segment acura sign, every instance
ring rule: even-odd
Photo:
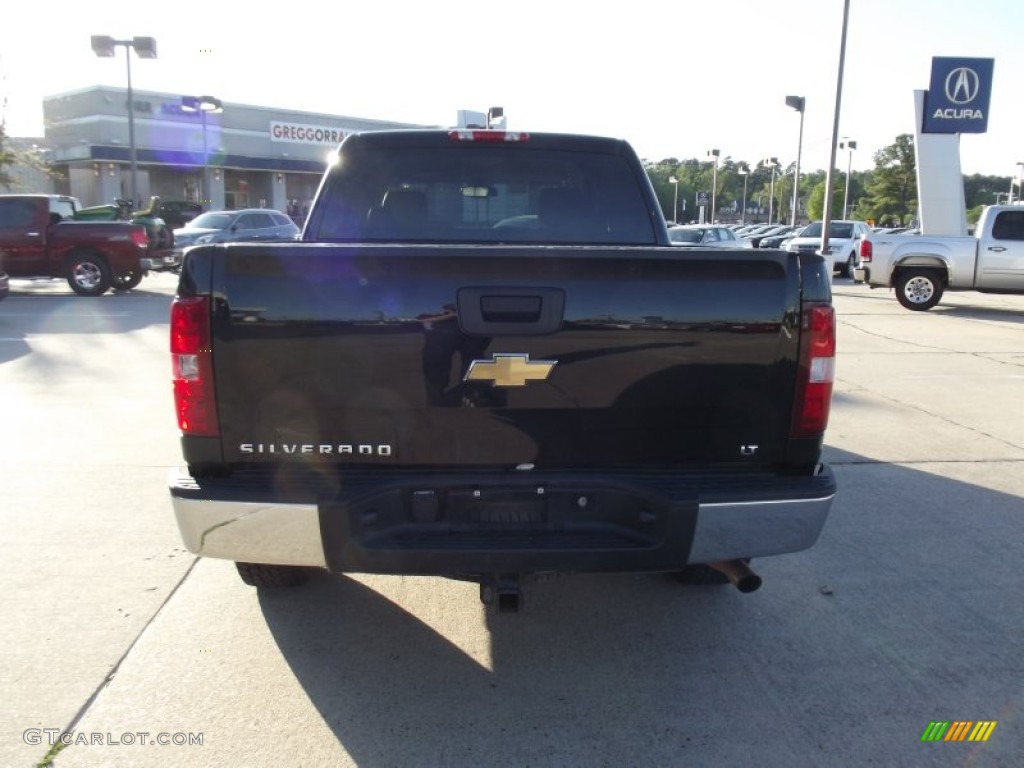
[[[922,133],[984,133],[987,129],[988,116],[994,65],[994,59],[933,57],[930,87],[926,93]]]

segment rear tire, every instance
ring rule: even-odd
[[[896,297],[900,304],[905,308],[915,311],[926,311],[939,303],[944,291],[944,286],[939,274],[935,269],[909,269],[900,273],[895,282]]]
[[[144,274],[140,268],[132,271],[129,275],[114,278],[113,289],[118,292],[122,292],[130,290],[138,286],[142,281]]]
[[[84,296],[100,296],[113,286],[114,280],[111,270],[105,258],[99,253],[88,251],[82,251],[70,255],[65,261],[65,275],[70,287],[76,294]]]
[[[844,269],[844,276],[850,279],[855,279],[856,259],[856,255],[852,252],[849,256]]]
[[[236,562],[235,565],[242,580],[246,585],[262,588],[289,588],[296,587],[304,583],[309,578],[309,569],[297,566]]]

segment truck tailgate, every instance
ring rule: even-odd
[[[743,464],[751,469],[780,462],[786,447],[794,395],[799,338],[800,298],[798,256],[781,252],[701,251],[653,247],[481,246],[299,244],[267,247],[254,244],[204,247],[189,253],[184,285],[212,297],[212,345],[223,460],[231,464],[295,462],[403,467],[608,467]]]

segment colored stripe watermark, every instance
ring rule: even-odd
[[[975,742],[983,742],[988,740],[997,725],[997,721],[931,721],[920,738],[922,742],[935,742],[939,741],[958,742],[968,741]]]

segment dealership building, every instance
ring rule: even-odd
[[[425,127],[379,120],[285,110],[133,89],[133,117],[136,154],[136,205],[144,205],[150,196],[201,203],[206,210],[264,207],[291,213],[310,204],[325,168],[327,155],[349,133],[387,129]],[[46,137],[36,141],[51,170],[50,189],[33,189],[75,196],[86,206],[108,203],[115,198],[131,198],[129,113],[126,89],[98,86],[47,97],[43,104]],[[203,190],[204,156],[210,189]],[[219,107],[214,112],[195,108],[200,100],[205,108]]]

